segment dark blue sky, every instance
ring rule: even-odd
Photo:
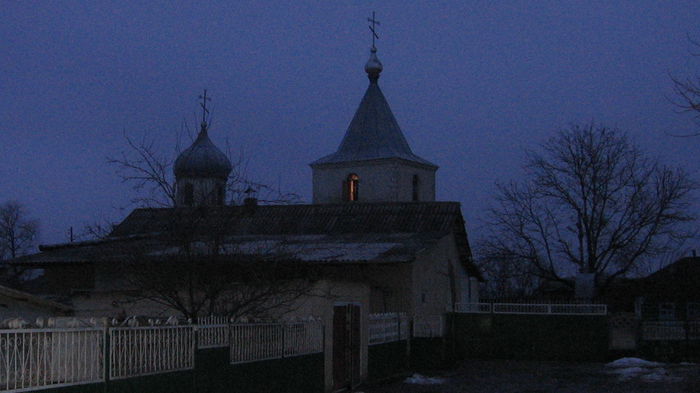
[[[368,83],[363,67],[372,45],[366,19],[375,9],[380,20],[378,54],[385,67],[379,83],[415,153],[439,165],[437,198],[460,201],[473,239],[478,237],[478,224],[498,182],[506,182],[519,176],[524,148],[531,148],[573,122],[597,122],[624,130],[641,146],[670,164],[683,166],[698,178],[698,140],[668,136],[698,130],[691,117],[675,113],[669,73],[684,77],[700,73],[700,58],[692,58],[686,34],[699,38],[700,2],[696,1],[475,1],[455,2],[355,1],[346,3],[319,1],[270,2],[42,1],[3,2],[0,22],[0,201],[20,200],[42,224],[42,242],[65,242],[70,225],[77,229],[93,221],[122,219],[130,210],[131,191],[105,161],[126,148],[122,132],[138,139],[146,135],[156,140],[164,154],[172,155],[183,123],[196,124],[197,96],[205,86],[213,98],[211,139],[224,149],[228,143],[234,155],[242,153],[248,160],[249,177],[301,195],[304,201],[311,201],[310,161],[335,151]]]

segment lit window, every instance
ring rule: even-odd
[[[412,182],[412,200],[414,201],[418,201],[419,199],[419,179],[418,175],[413,175]]]
[[[346,186],[346,200],[351,201],[357,201],[358,199],[359,176],[355,174],[351,174],[347,177]]]

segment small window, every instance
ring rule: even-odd
[[[661,303],[657,306],[659,306],[659,320],[675,320],[675,304],[673,303]]]
[[[194,202],[194,194],[193,185],[190,183],[186,183],[184,187],[184,202],[185,206],[193,206]]]
[[[346,201],[357,201],[359,196],[358,192],[359,190],[359,176],[355,174],[350,174],[347,178],[345,183],[346,193]]]
[[[419,176],[417,175],[413,175],[412,182],[412,200],[415,201],[419,201]]]

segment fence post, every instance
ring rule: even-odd
[[[285,341],[285,322],[283,322],[280,324],[281,328],[281,342],[282,347],[281,353],[283,360],[285,357],[286,348]]]

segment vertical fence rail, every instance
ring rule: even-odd
[[[198,319],[197,332],[197,348],[200,349],[225,347],[229,347],[229,326],[227,317],[223,316],[206,316]]]
[[[603,304],[565,303],[458,303],[455,308],[457,312],[464,313],[485,313],[508,314],[525,314],[538,315],[542,314],[561,315],[607,315],[607,305]]]
[[[369,341],[368,339],[369,345],[372,345],[397,341],[407,339],[409,334],[409,319],[404,313],[378,313],[369,315]]]
[[[152,327],[129,327],[113,328],[109,329],[110,341],[109,354],[110,366],[109,373],[110,379],[119,379],[137,376],[191,369],[194,367],[194,326],[154,326]]]
[[[445,335],[445,315],[433,315],[413,319],[413,337],[431,338],[442,337]]]
[[[323,325],[318,322],[294,322],[292,323],[259,323],[230,325],[230,362],[234,364],[302,355],[323,352]]]
[[[104,359],[104,348],[105,330],[100,328],[78,328],[74,329],[24,329],[0,331],[0,390],[14,392],[33,390],[42,388],[74,385],[100,382],[105,380]]]

